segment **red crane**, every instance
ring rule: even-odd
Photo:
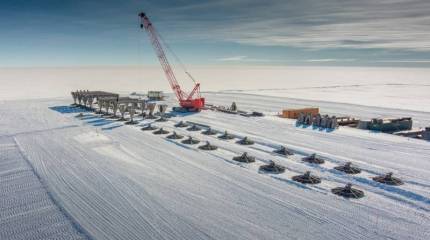
[[[205,103],[205,99],[201,97],[200,92],[200,83],[196,83],[189,73],[187,71],[186,73],[193,81],[195,85],[191,92],[188,94],[182,90],[175,76],[166,56],[160,41],[159,40],[159,36],[157,32],[153,26],[151,22],[145,13],[142,12],[138,15],[141,19],[141,28],[145,28],[150,38],[151,43],[156,53],[160,63],[169,82],[169,83],[179,102],[180,106],[188,111],[200,111],[204,107]]]

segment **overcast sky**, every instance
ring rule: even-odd
[[[73,0],[1,0],[0,5],[0,66],[63,66],[156,64],[157,60],[149,43],[146,33],[140,29],[137,15],[139,11],[145,11],[165,40],[175,52],[185,63],[210,65],[219,64],[364,66],[430,67],[430,0],[227,0],[211,1],[183,0],[179,1],[95,0],[77,1]]]

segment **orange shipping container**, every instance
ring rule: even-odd
[[[297,119],[300,113],[308,114],[309,113],[313,116],[319,113],[319,108],[304,108],[300,109],[284,109],[282,112],[282,117],[285,118]]]

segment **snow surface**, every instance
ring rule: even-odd
[[[368,106],[385,107],[410,110],[430,112],[430,84],[414,84],[392,83],[373,83],[369,84],[353,83],[350,85],[330,85],[315,87],[299,87],[271,89],[239,90],[237,91],[233,90],[230,92],[237,92],[255,94],[267,96],[274,96],[313,100],[318,101],[322,101],[342,103],[347,103]]]
[[[38,176],[29,164],[16,143],[14,137],[0,137],[0,235],[0,239],[86,239],[85,234],[79,232],[77,228],[64,212],[62,208],[56,204],[51,195],[46,190]]]
[[[430,239],[430,142],[348,128],[344,128],[331,132],[316,129],[296,127],[293,121],[276,117],[270,114],[262,118],[250,118],[209,111],[175,117],[164,123],[154,123],[170,131],[175,130],[180,134],[191,135],[203,141],[208,140],[219,147],[217,151],[207,152],[165,137],[140,130],[150,120],[144,120],[137,126],[128,126],[87,112],[82,119],[76,118],[76,110],[67,106],[71,102],[69,98],[26,101],[5,101],[0,104],[0,135],[7,145],[17,150],[1,158],[2,169],[8,168],[4,163],[23,156],[31,166],[29,172],[40,177],[43,188],[37,187],[36,191],[46,191],[59,210],[46,214],[53,217],[60,213],[63,224],[69,223],[74,229],[56,231],[72,238],[77,234],[92,239]],[[209,102],[227,104],[234,100],[240,108],[259,110],[267,108],[267,113],[279,111],[280,107],[313,103],[277,97],[267,97],[248,94],[206,93]],[[404,115],[413,114],[424,126],[430,120],[429,113],[322,102],[323,107],[327,112],[342,113],[347,109],[360,116],[373,114]],[[233,143],[239,139],[228,141],[172,127],[180,119],[208,125],[219,131],[227,130],[239,137],[247,136],[256,141],[256,145],[244,146]],[[348,200],[329,193],[331,188],[344,185],[349,182],[366,192],[365,199]],[[405,185],[393,187],[375,183],[370,177],[391,171],[405,181]],[[291,177],[309,170],[321,177],[322,183],[313,187],[292,182]],[[272,159],[287,167],[287,172],[278,175],[259,173],[258,167]],[[364,170],[362,174],[351,176],[336,172],[333,167],[350,160]],[[257,157],[256,163],[239,165],[230,159],[245,151]],[[319,166],[302,163],[301,158],[315,152],[327,161]],[[44,207],[30,206],[29,221],[43,221]],[[287,158],[272,154],[283,144],[294,151],[295,155]],[[1,174],[0,186],[1,194],[9,194],[4,190],[5,178]],[[9,203],[1,203],[1,215],[10,210]],[[10,230],[4,227],[2,216],[0,234],[7,234]]]
[[[229,90],[264,95],[323,101],[340,102],[352,104],[430,112],[430,69],[424,68],[321,67],[250,66],[222,66],[190,66],[189,70],[201,83],[203,91],[221,91]],[[118,92],[119,89],[127,93],[135,91],[162,90],[167,92],[171,91],[160,66],[150,66],[63,68],[0,68],[0,100],[9,99],[47,98],[68,96],[72,90],[81,89],[95,89]],[[176,75],[184,89],[191,89],[192,82],[180,71],[175,71]],[[32,86],[27,88],[22,86]]]

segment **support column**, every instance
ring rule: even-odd
[[[123,121],[125,120],[124,116],[126,111],[126,105],[122,104],[120,105],[119,106],[119,110],[121,114],[121,118],[119,120]]]
[[[118,109],[118,102],[117,101],[113,101],[113,117],[116,118],[116,113]]]

